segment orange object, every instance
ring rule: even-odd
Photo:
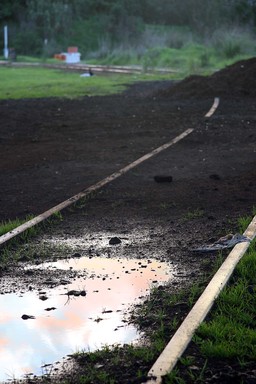
[[[58,60],[65,61],[66,59],[66,55],[64,54],[54,54],[54,58]]]
[[[68,53],[78,53],[78,47],[68,47]]]

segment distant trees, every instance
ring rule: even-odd
[[[239,23],[251,23],[253,22],[256,27],[256,0],[181,0],[161,0],[157,1],[153,0],[145,0],[145,8],[144,21],[151,23],[155,21],[159,23],[181,25],[185,25],[197,30],[197,29],[201,30],[206,28],[214,28],[222,23],[232,23],[235,21]]]
[[[246,25],[252,28],[256,28],[256,0],[118,0],[1,0],[0,7],[0,27],[7,23],[11,26],[10,30],[12,43],[21,53],[42,54],[46,49],[46,41],[48,53],[62,47],[67,44],[73,44],[72,40],[77,40],[80,35],[79,43],[85,50],[97,48],[97,42],[101,37],[113,41],[132,41],[137,39],[145,24],[176,25],[185,26],[198,33],[203,34],[224,25],[232,25],[234,22],[239,25]]]
[[[0,23],[9,21],[18,20],[20,12],[24,11],[25,10],[26,4],[26,0],[1,0],[0,7]]]

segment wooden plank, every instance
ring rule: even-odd
[[[214,102],[212,106],[208,112],[206,113],[205,117],[211,117],[215,112],[219,105],[220,99],[219,97],[215,97]]]

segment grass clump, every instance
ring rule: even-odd
[[[243,233],[246,228],[247,228],[251,221],[251,216],[244,216],[246,217],[242,217],[238,219],[238,229],[240,233]],[[255,216],[256,214],[256,207],[253,207],[252,211],[252,215]]]
[[[11,231],[20,226],[28,221],[33,219],[33,217],[34,216],[30,215],[25,218],[26,219],[21,219],[17,218],[13,220],[9,220],[0,222],[0,236],[1,236]],[[37,229],[34,227],[32,227],[27,230],[23,232],[20,236],[23,241],[24,241],[31,237],[37,233]]]
[[[45,228],[49,228],[63,220],[62,212],[55,212],[51,217],[44,221],[25,230],[12,238],[0,248],[0,263],[4,264],[9,262],[26,261],[33,261],[35,257],[38,257],[38,253],[31,244],[26,244],[30,239],[36,236]],[[31,214],[22,220],[20,219],[10,220],[4,221],[0,223],[0,236],[5,234],[26,223],[34,218]],[[49,249],[44,250],[42,251],[43,248],[41,248],[43,258],[45,258],[48,253],[49,255]]]
[[[193,220],[198,218],[203,217],[204,213],[204,210],[199,208],[196,209],[192,211],[189,211],[184,215],[183,220],[184,222]]]
[[[23,244],[17,244],[17,242],[11,246],[0,249],[0,263],[3,265],[7,263],[28,262],[42,261],[50,260],[54,260],[66,258],[72,251],[72,249],[66,245],[58,245],[45,243],[35,244],[30,242],[26,242]],[[38,230],[35,234],[38,234]]]
[[[1,236],[12,230],[21,225],[25,222],[33,218],[30,216],[23,220],[21,220],[17,218],[13,220],[9,220],[0,222],[0,236]]]
[[[135,373],[132,382],[134,384],[143,382],[146,378],[145,364],[152,364],[155,356],[155,352],[153,349],[144,347],[136,347],[132,345],[125,345],[122,347],[116,345],[111,347],[105,346],[103,349],[95,351],[94,353],[84,352],[76,354],[75,358],[81,370],[80,375],[73,380],[80,380],[78,381],[72,381],[87,384],[95,383],[100,384],[113,384],[120,383],[122,379],[124,383],[130,382],[131,372]],[[124,367],[124,362],[125,364],[125,370]]]

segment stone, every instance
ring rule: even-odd
[[[109,241],[109,245],[116,245],[121,243],[121,239],[117,237],[112,237]]]
[[[156,175],[155,177],[154,175],[154,180],[159,183],[167,182],[171,182],[173,181],[173,177],[169,175]]]

